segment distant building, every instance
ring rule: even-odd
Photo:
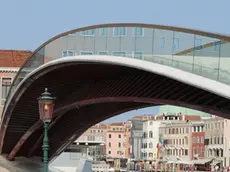
[[[164,106],[160,106],[159,111],[157,116],[160,115],[169,113],[171,114],[175,114],[180,113],[186,116],[187,115],[194,115],[198,116],[203,119],[210,118],[212,117],[212,114],[207,113],[200,111],[196,110],[183,107],[176,106],[166,105],[162,105]]]
[[[129,121],[125,123],[125,127],[126,131],[125,129],[126,142],[125,140],[126,144],[126,148],[125,155],[126,158],[130,158],[131,156],[131,151],[132,147],[131,140],[131,131],[132,125],[131,121]]]
[[[159,138],[160,140],[159,133],[159,128],[161,124],[161,121],[152,120],[148,120],[143,122],[143,137],[141,153],[142,155],[142,159],[145,160],[151,161],[155,160],[155,161],[157,160],[158,148]]]
[[[230,120],[226,119],[223,119],[224,124],[222,124],[224,129],[223,128],[224,132],[223,130],[224,140],[223,151],[224,161],[223,165],[226,167],[230,167]]]
[[[224,156],[224,127],[224,119],[222,118],[218,118],[214,117],[211,119],[204,120],[205,128],[205,155],[207,158],[214,159],[213,164],[218,164],[223,162],[224,160],[223,156]],[[229,133],[227,133],[225,132],[227,134],[226,136],[226,140],[227,140]]]
[[[6,98],[12,83],[14,78],[17,73],[19,69],[25,61],[32,53],[31,51],[17,50],[0,50],[0,77],[1,81],[0,90],[1,99],[0,106],[0,114],[3,114],[2,113],[3,107],[5,103]],[[1,119],[1,115],[0,116]]]
[[[106,156],[106,142],[107,124],[104,124],[100,123],[95,125],[90,128],[78,138],[75,142],[79,145],[86,143],[88,144],[88,152],[87,154],[92,157],[96,160],[97,160]]]
[[[181,161],[179,160],[189,161],[193,159],[193,152],[192,150],[193,146],[196,146],[200,144],[200,136],[199,134],[196,138],[199,136],[199,143],[197,143],[197,139],[193,143],[192,136],[194,132],[195,134],[196,129],[193,133],[193,127],[198,127],[202,126],[202,121],[200,125],[200,122],[201,118],[197,115],[183,115],[180,113],[176,113],[178,114],[172,114],[166,115],[164,114],[155,118],[158,120],[162,120],[159,131],[160,133],[160,137],[162,137],[164,143],[160,145],[160,158],[164,158],[168,160],[175,161]],[[204,136],[203,139],[204,141]],[[200,151],[200,146],[199,149]]]
[[[130,158],[126,156],[129,155],[125,152],[128,152],[130,147],[128,142],[127,139],[130,135],[129,133],[127,137],[127,133],[130,131],[127,131],[127,126],[130,126],[125,123],[113,123],[108,125],[108,128],[106,136],[106,151],[107,157],[116,158]],[[129,141],[129,138],[128,139]]]
[[[204,154],[205,148],[204,144],[205,134],[204,125],[204,121],[195,121],[193,122],[192,123],[192,159],[200,159],[204,158]]]
[[[142,158],[141,150],[142,146],[143,134],[143,122],[145,121],[153,118],[152,116],[148,116],[144,115],[146,116],[137,116],[132,118],[131,123],[132,121],[131,136],[132,150],[131,157],[132,159],[141,160]]]

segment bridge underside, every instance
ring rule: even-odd
[[[39,120],[37,99],[44,90],[46,86],[56,99],[54,115],[55,117],[49,129],[50,147],[50,153],[51,159],[62,152],[67,146],[84,132],[88,128],[96,123],[123,112],[137,108],[165,104],[177,105],[195,109],[215,114],[229,119],[230,107],[230,101],[227,99],[209,92],[163,76],[132,68],[116,65],[97,63],[68,63],[58,66],[50,67],[47,73],[44,72],[42,76],[36,79],[31,79],[21,87],[29,86],[17,101],[16,97],[20,94],[14,96],[11,104],[8,109],[12,109],[12,114],[5,134],[4,143],[2,147],[2,153],[12,154],[12,150],[18,156],[23,156],[27,157],[36,156],[42,156],[41,145],[42,147],[43,128]],[[25,133],[31,134],[27,139]]]

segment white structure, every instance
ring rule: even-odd
[[[144,122],[143,123],[143,137],[141,153],[142,153],[142,159],[147,160],[156,160],[157,158],[157,145],[159,141],[159,127],[161,123],[161,121],[149,120]]]
[[[99,162],[97,163],[93,163],[92,166],[92,171],[95,172],[109,172],[109,164],[107,164],[104,162]]]

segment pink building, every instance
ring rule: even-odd
[[[107,157],[118,158],[128,158],[130,154],[130,130],[131,124],[127,123],[113,123],[109,125],[108,125],[106,137],[106,151]]]

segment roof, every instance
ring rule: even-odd
[[[0,66],[3,67],[21,67],[22,65],[25,61],[32,53],[31,51],[23,50],[0,50]]]
[[[124,126],[126,124],[122,122],[118,122],[116,123],[111,123],[110,126]]]

